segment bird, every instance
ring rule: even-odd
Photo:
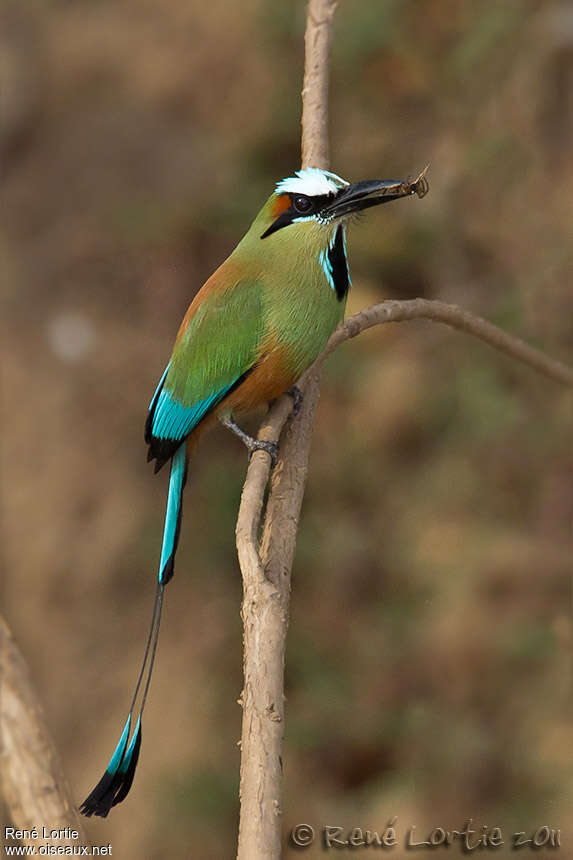
[[[376,180],[349,182],[332,172],[308,166],[279,181],[238,245],[195,295],[181,323],[170,359],[151,399],[145,425],[145,442],[156,473],[167,463],[171,463],[163,538],[152,618],[141,667],[124,728],[102,778],[80,806],[83,815],[106,817],[112,808],[124,800],[131,789],[139,757],[142,735],[142,719],[156,654],[164,591],[172,576],[181,523],[183,491],[185,487],[188,461],[201,435],[218,421],[238,435],[251,452],[263,448],[276,462],[277,444],[251,439],[235,421],[235,416],[268,403],[290,390],[298,408],[301,397],[295,383],[323,350],[331,334],[343,320],[350,281],[346,239],[348,223],[364,210],[413,194],[423,195],[429,190],[424,170],[414,181]]]

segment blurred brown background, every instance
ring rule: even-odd
[[[147,633],[161,540],[167,473],[153,478],[142,440],[146,407],[168,357],[178,324],[194,292],[237,242],[276,181],[298,168],[304,2],[185,0],[4,0],[0,46],[3,68],[3,233],[1,238],[3,327],[5,614],[28,660],[78,803],[101,775],[123,724]],[[300,821],[382,829],[395,814],[400,837],[408,826],[460,828],[468,817],[510,833],[546,825],[562,828],[562,856],[570,856],[573,734],[568,712],[571,641],[571,396],[561,388],[463,335],[422,323],[379,328],[346,345],[330,361],[325,375],[296,559],[289,643],[284,832]],[[530,0],[342,0],[336,18],[331,85],[332,169],[349,179],[413,175],[429,161],[431,194],[374,212],[351,232],[352,281],[351,312],[380,299],[422,296],[457,302],[563,359],[572,358],[573,18],[569,2]],[[231,858],[235,852],[241,676],[240,581],[232,533],[247,458],[239,443],[219,429],[203,445],[191,471],[176,577],[169,590],[135,790],[107,821],[89,822],[90,837],[120,858]]]

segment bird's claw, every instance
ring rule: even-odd
[[[291,414],[291,417],[296,417],[299,413],[302,406],[304,400],[304,396],[301,390],[297,385],[293,385],[288,389],[286,393],[292,398],[293,402],[293,406]]]
[[[268,453],[271,459],[271,465],[274,469],[278,460],[278,452],[279,448],[278,443],[270,441],[266,441],[254,439],[250,439],[250,443],[245,443],[249,451],[249,458],[255,451],[262,450]]]

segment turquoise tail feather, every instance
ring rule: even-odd
[[[102,778],[81,805],[80,812],[87,816],[95,815],[106,817],[113,806],[125,799],[131,787],[138,761],[142,735],[142,716],[148,694],[156,653],[161,617],[164,587],[174,574],[174,560],[178,542],[182,511],[182,496],[185,484],[187,467],[186,446],[184,442],[174,455],[172,463],[158,581],[151,623],[143,660],[128,716],[118,743]],[[131,739],[128,743],[132,718],[145,673],[148,666],[136,723]]]
[[[164,585],[170,580],[173,575],[174,560],[180,531],[182,508],[182,495],[185,484],[187,467],[186,446],[184,442],[178,449],[173,457],[170,478],[162,548],[159,572],[159,581]]]

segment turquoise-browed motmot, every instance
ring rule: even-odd
[[[124,799],[131,788],[141,743],[141,718],[147,696],[157,644],[164,588],[173,575],[188,458],[202,432],[218,419],[244,439],[251,450],[267,445],[248,438],[233,421],[233,415],[272,401],[293,386],[326,345],[328,339],[343,318],[350,281],[346,250],[346,229],[349,220],[359,211],[415,193],[422,197],[428,187],[423,175],[413,182],[378,180],[349,183],[331,172],[308,167],[279,182],[240,243],[194,297],[179,329],[172,355],[150,403],[145,432],[149,460],[155,460],[155,472],[171,460],[171,470],[158,581],[151,626],[141,669],[124,730],[102,779],[80,807],[83,814],[106,816],[112,807]]]

